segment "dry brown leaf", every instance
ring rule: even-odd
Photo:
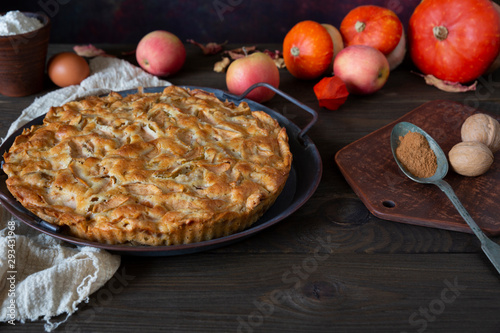
[[[73,47],[73,51],[80,56],[85,57],[106,56],[110,56],[103,50],[98,48],[91,44],[87,44],[89,45],[77,45]]]
[[[216,72],[223,72],[226,70],[230,63],[231,62],[229,58],[227,57],[223,57],[222,60],[219,61],[214,64],[214,69],[212,69]]]
[[[273,59],[273,60],[278,68],[285,68],[286,66],[283,58],[279,58],[277,59]]]
[[[195,41],[192,39],[188,39],[187,42],[197,46],[200,47],[204,55],[211,55],[216,54],[222,51],[224,45],[227,44],[227,41],[223,42],[225,43],[220,43],[210,42],[204,45]]]
[[[271,51],[267,49],[262,52],[268,55],[273,59],[280,59],[278,58],[282,57],[281,52],[279,50]]]
[[[242,47],[224,51],[224,54],[228,56],[223,58],[223,59],[214,64],[214,71],[219,72],[223,72],[228,67],[232,60],[236,60],[244,57],[258,50],[256,46],[244,46]],[[278,68],[285,68],[284,60],[280,51],[279,50],[271,51],[266,49],[266,50],[262,52],[268,54],[273,60]]]
[[[229,57],[233,60],[235,60],[243,57],[255,51],[256,50],[256,46],[245,46],[243,47],[234,49],[226,51],[225,50],[225,54],[229,55]]]
[[[461,83],[442,80],[430,74],[425,75],[417,73],[414,73],[424,78],[425,82],[429,85],[434,86],[439,89],[446,92],[459,92],[476,91],[477,81],[468,86],[462,85]]]
[[[281,53],[279,50],[271,51],[267,49],[262,52],[270,56],[273,60],[278,68],[284,68],[286,67]]]

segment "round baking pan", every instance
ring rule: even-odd
[[[45,222],[27,210],[11,195],[6,186],[5,181],[7,177],[4,172],[0,169],[0,202],[10,213],[29,226],[43,233],[78,246],[90,246],[104,249],[124,255],[162,256],[177,255],[206,251],[231,244],[251,236],[283,220],[299,209],[313,194],[319,185],[322,173],[322,160],[316,147],[306,134],[307,130],[314,124],[317,118],[316,112],[283,92],[271,86],[262,83],[255,85],[240,96],[229,94],[221,90],[203,87],[183,86],[190,89],[201,89],[214,94],[218,99],[231,101],[235,103],[246,102],[252,110],[262,110],[278,121],[281,126],[286,128],[289,138],[290,149],[293,155],[293,160],[290,175],[282,192],[275,202],[259,220],[246,230],[227,236],[211,240],[188,244],[165,246],[142,246],[105,244],[81,239],[65,234],[60,231],[59,227]],[[301,129],[281,114],[254,101],[244,98],[250,91],[259,86],[265,86],[311,114],[313,118],[305,128]],[[45,114],[30,121],[15,132],[0,145],[0,151],[2,155],[11,147],[16,137],[21,134],[23,129],[38,124],[42,124]],[[142,89],[146,93],[161,92],[166,87],[153,87]],[[124,96],[137,92],[137,89],[117,92]]]

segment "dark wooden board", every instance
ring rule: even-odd
[[[420,127],[434,138],[446,154],[457,143],[461,141],[460,131],[463,121],[471,114],[484,111],[455,102],[443,100],[438,100],[425,103],[397,120],[341,149],[335,156],[336,162],[347,181],[372,214],[380,218],[393,221],[464,232],[472,232],[444,193],[436,186],[415,183],[404,175],[399,169],[393,157],[390,146],[390,134],[394,125],[401,121],[411,122]],[[456,174],[451,167],[445,179],[452,187],[464,206],[483,231],[491,235],[500,235],[500,159],[496,153],[495,160],[490,170],[483,175],[476,177],[466,177]],[[498,115],[490,114],[498,120]]]

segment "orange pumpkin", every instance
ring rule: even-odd
[[[293,27],[286,35],[283,44],[283,56],[286,67],[292,75],[300,79],[314,79],[325,73],[332,61],[333,53],[333,43],[331,37],[326,28],[316,22],[307,20],[300,22]]]
[[[344,39],[345,46],[358,45],[365,45],[374,47],[386,55],[393,51],[400,41],[403,31],[403,25],[395,13],[389,9],[373,5],[366,5],[357,7],[350,11],[343,19],[340,26],[340,31]]]
[[[413,61],[423,74],[431,74],[439,79],[454,82],[466,83],[474,80],[483,74],[492,64],[500,51],[500,17],[491,2],[487,0],[425,0],[418,5],[410,18],[409,27],[410,54]]]

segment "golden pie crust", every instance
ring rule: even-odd
[[[292,160],[286,130],[265,112],[251,111],[247,103],[236,104],[221,101],[212,94],[199,89],[190,90],[175,86],[169,86],[159,93],[143,93],[141,88],[137,93],[123,97],[115,91],[104,97],[93,96],[50,109],[42,124],[24,130],[4,156],[8,189],[23,206],[47,222],[62,226],[72,235],[83,239],[111,244],[154,245],[172,245],[192,243],[229,235],[247,228],[260,218],[282,191],[290,171]]]

